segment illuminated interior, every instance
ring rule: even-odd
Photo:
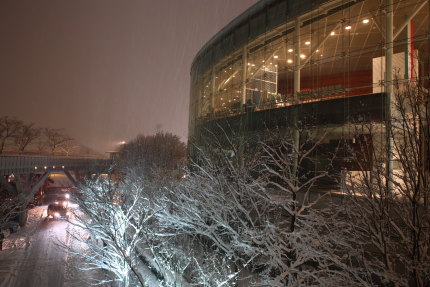
[[[247,33],[259,35],[219,59],[214,61],[212,56],[206,59],[202,53],[196,58],[192,73],[192,88],[190,118],[190,134],[196,122],[228,117],[247,112],[280,108],[291,105],[315,101],[358,96],[384,92],[384,80],[386,40],[386,0],[368,0],[364,1],[329,1],[296,17],[292,17],[282,24],[270,29],[253,24],[252,18],[243,24],[232,28],[230,34],[220,41],[228,42],[231,34],[233,39],[239,38],[242,31],[263,29],[261,33]],[[393,0],[393,54],[393,67],[396,72],[395,79],[408,79],[413,80],[428,77],[429,63],[428,34],[429,30],[429,9],[427,1],[404,0]],[[222,53],[222,47],[229,43],[215,43],[206,49],[216,51],[211,54]],[[299,80],[299,91],[294,91],[294,76],[296,70]],[[256,18],[261,14],[272,17],[267,6]],[[295,29],[298,22],[299,29]]]

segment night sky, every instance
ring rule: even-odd
[[[113,149],[118,142],[131,139],[140,133],[153,134],[157,128],[174,133],[186,140],[187,134],[190,79],[190,66],[198,50],[218,31],[258,0],[68,0],[40,0],[34,1],[0,0],[0,115],[14,116],[26,122],[34,122],[40,127],[64,128],[68,134],[81,143],[102,152]]]

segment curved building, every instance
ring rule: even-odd
[[[198,137],[202,130],[215,125],[225,125],[249,134],[272,127],[287,126],[297,111],[298,120],[309,119],[320,125],[330,128],[330,134],[324,144],[334,146],[341,140],[354,142],[366,139],[366,135],[358,136],[350,130],[351,123],[359,119],[382,124],[390,115],[394,80],[405,82],[429,78],[429,0],[261,0],[234,20],[215,35],[197,54],[191,67],[191,93],[189,127],[190,141]]]

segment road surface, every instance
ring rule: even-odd
[[[3,243],[3,251],[0,251],[0,287],[60,287],[89,286],[89,276],[76,268],[80,260],[74,256],[65,251],[62,245],[75,247],[79,244],[73,241],[69,233],[75,228],[72,224],[62,220],[46,220],[46,206],[40,206],[29,210],[29,216],[27,225],[16,233],[10,235]]]

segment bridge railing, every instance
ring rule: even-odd
[[[112,163],[113,162],[109,159],[85,158],[71,157],[26,156],[14,156],[2,155],[0,158],[0,175],[28,173],[39,173],[47,171],[61,171],[65,169],[70,170],[77,170],[89,172],[99,172],[107,170]]]

